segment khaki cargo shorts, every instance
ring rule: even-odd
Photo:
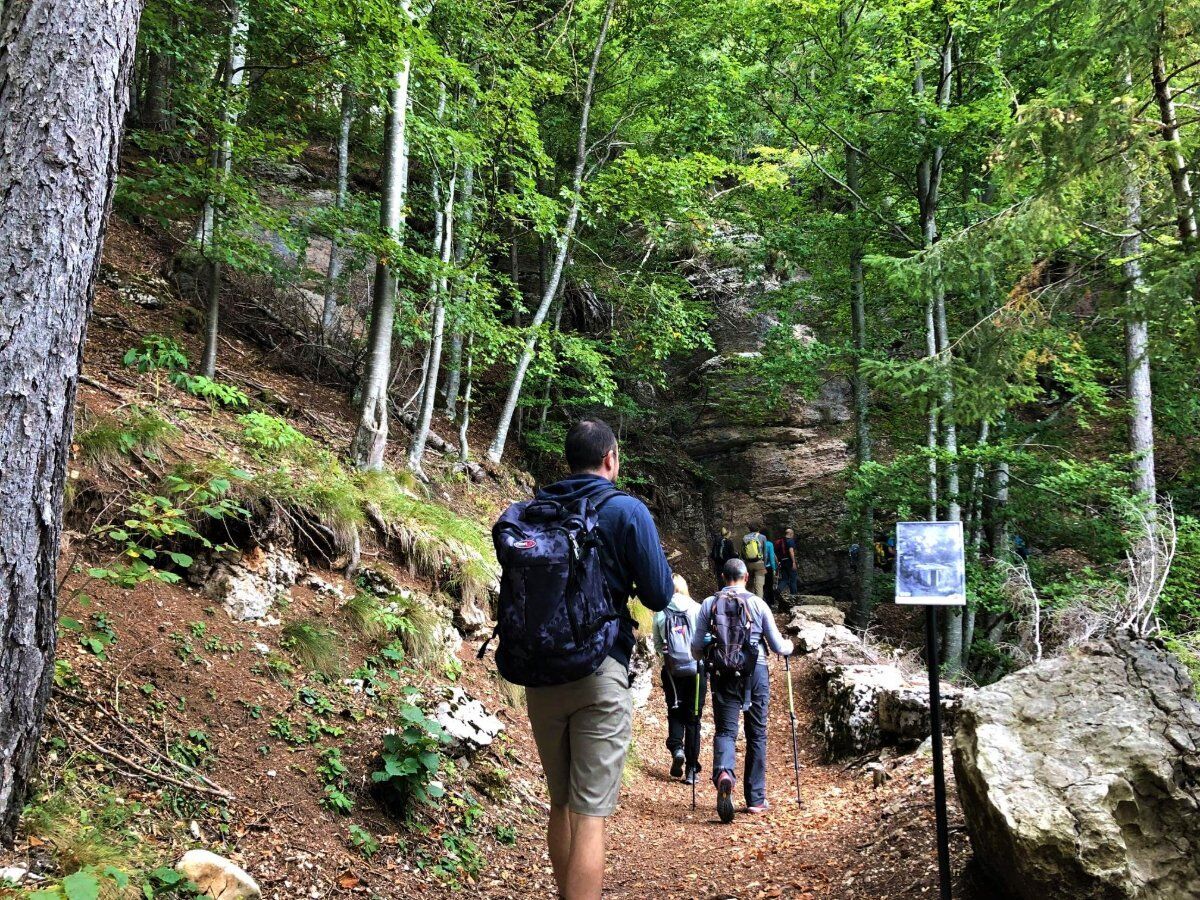
[[[554,806],[567,806],[576,814],[598,817],[610,816],[616,809],[626,753],[632,736],[632,700],[627,669],[609,656],[592,675],[564,685],[526,689],[527,709],[542,765],[546,775],[551,802]]]

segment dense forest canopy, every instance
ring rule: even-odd
[[[116,197],[122,212],[169,226],[195,260],[197,295],[219,296],[221,272],[296,279],[278,245],[297,253],[317,234],[335,240],[321,329],[326,356],[352,382],[388,372],[363,321],[392,321],[391,344],[425,355],[412,414],[420,444],[435,402],[460,417],[471,368],[477,403],[502,404],[488,456],[500,458],[513,421],[530,451],[556,447],[565,423],[582,410],[611,409],[636,454],[679,425],[656,397],[680,362],[706,347],[713,312],[687,278],[700,260],[727,262],[782,286],[762,296],[759,311],[776,323],[762,355],[736,361],[755,387],[734,391],[725,408],[732,421],[766,417],[838,372],[854,381],[857,459],[848,532],[869,548],[878,521],[928,515],[963,520],[981,561],[1007,560],[1011,541],[1082,553],[1091,579],[1108,579],[1138,537],[1145,502],[1172,497],[1182,544],[1200,542],[1195,458],[1197,261],[1194,198],[1196,5],[1070,2],[968,3],[930,2],[501,3],[177,2],[155,0],[147,5],[133,89],[132,157]],[[316,147],[347,167],[334,204],[293,204],[265,196],[256,176],[301,160]],[[1182,564],[1169,587],[1165,618],[1182,631],[1195,613],[1193,575]],[[999,568],[983,565],[974,599],[993,624],[1006,605]],[[380,260],[371,310],[351,284],[370,259]],[[1048,553],[1036,579],[1051,597],[1070,592]],[[361,465],[379,465],[381,443],[355,443]],[[869,615],[871,558],[865,554],[860,623]]]
[[[41,727],[50,697],[88,709],[120,627],[154,648],[170,641],[187,683],[170,712],[148,675],[131,715],[164,726],[164,752],[141,740],[117,708],[128,661],[113,682],[112,722],[155,759],[148,769],[85,738],[100,759],[134,765],[137,778],[208,796],[213,822],[233,797],[202,773],[209,735],[169,746],[166,719],[185,724],[191,668],[238,660],[237,628],[263,625],[247,683],[280,701],[268,735],[315,757],[321,815],[353,810],[351,741],[321,717],[359,702],[363,735],[376,706],[409,724],[385,735],[377,781],[399,792],[405,829],[418,799],[449,835],[470,834],[482,810],[448,758],[422,688],[458,690],[464,638],[482,641],[499,581],[487,527],[506,502],[561,473],[564,435],[581,416],[601,415],[619,437],[622,484],[649,504],[676,572],[708,579],[710,537],[798,526],[805,576],[791,629],[813,655],[828,631],[857,649],[836,666],[887,665],[895,683],[916,631],[887,612],[898,521],[961,522],[967,551],[967,605],[945,610],[939,647],[954,704],[1045,658],[1110,679],[1103,652],[1054,655],[1101,638],[1145,660],[1166,648],[1200,672],[1200,236],[1194,178],[1200,155],[1200,4],[1192,0],[704,0],[0,0],[0,301],[0,422],[0,684],[17,701],[0,708],[0,843],[12,843],[47,740]],[[244,606],[211,592],[249,557],[282,578]],[[164,638],[134,629],[195,605],[200,593],[225,605],[232,623],[200,620]],[[1156,660],[1162,685],[1133,669],[1131,693],[1187,691],[1177,662]],[[470,660],[466,676],[511,707],[520,693]],[[59,864],[63,897],[75,870],[97,885],[124,870]],[[304,577],[308,618],[272,619]],[[57,734],[77,736],[82,720],[50,706]],[[161,869],[143,889],[176,896],[173,869]],[[55,649],[66,633],[82,674]],[[29,806],[45,822],[58,795]],[[121,238],[100,257],[110,219]],[[356,653],[362,678],[339,679]],[[343,577],[348,592],[301,567]],[[239,696],[249,724],[264,708]],[[216,677],[201,699],[219,709]],[[518,842],[507,821],[496,846]],[[479,874],[483,856],[452,870]]]

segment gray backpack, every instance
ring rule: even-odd
[[[667,671],[673,676],[694,676],[698,671],[697,661],[691,656],[691,646],[693,634],[693,623],[686,613],[668,607],[665,611],[663,624],[665,656]]]

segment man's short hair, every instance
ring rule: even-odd
[[[725,562],[722,570],[723,578],[728,584],[742,579],[748,577],[748,570],[744,562],[739,558],[734,557]]]
[[[576,473],[596,470],[600,467],[605,456],[617,448],[617,439],[610,426],[602,420],[593,418],[579,420],[568,432],[565,443],[565,456],[570,472]]]

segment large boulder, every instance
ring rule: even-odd
[[[928,679],[918,682],[905,684],[896,690],[883,692],[878,700],[878,719],[880,732],[888,743],[912,747],[931,737],[930,701]],[[964,690],[942,682],[939,687],[943,735],[953,732],[964,694]]]
[[[798,602],[790,608],[793,619],[801,618],[831,626],[845,624],[845,613],[835,605],[833,598],[824,596],[803,595],[796,598]]]
[[[859,755],[880,746],[882,742],[878,716],[878,706],[881,695],[886,692],[899,690],[904,683],[903,673],[894,665],[850,665],[836,667],[826,685],[821,722],[827,750],[831,757]]]
[[[1200,710],[1184,667],[1153,642],[1119,639],[1086,646],[1061,657],[1043,660],[965,698],[954,744],[954,765],[962,807],[979,864],[1016,898],[1200,898]]]
[[[261,889],[249,874],[229,860],[206,850],[197,849],[186,852],[176,865],[176,870],[199,888],[201,896],[221,900],[250,900],[261,897]]]

